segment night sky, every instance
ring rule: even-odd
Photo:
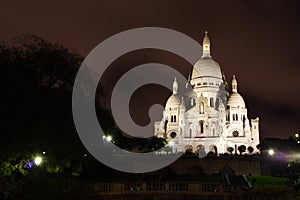
[[[204,31],[208,30],[212,48],[212,56],[221,66],[230,84],[233,73],[237,76],[240,92],[244,98],[248,107],[249,117],[260,116],[261,137],[281,137],[286,138],[300,131],[300,96],[299,83],[300,67],[299,63],[300,51],[300,1],[277,1],[269,0],[237,1],[196,1],[152,0],[148,1],[134,0],[89,0],[85,1],[67,0],[12,0],[0,2],[0,41],[10,41],[12,37],[27,33],[38,35],[51,42],[62,44],[73,51],[85,56],[99,43],[112,35],[128,29],[140,27],[152,26],[170,28],[181,32],[202,43]],[[170,65],[187,76],[192,67],[184,61],[169,53],[156,50],[146,50],[133,52],[116,60],[101,81],[108,95],[117,79],[128,70],[136,65],[155,61]],[[149,104],[157,102],[164,103],[170,92],[158,86],[146,86],[137,91],[133,98],[132,114],[141,125],[147,121],[146,110]],[[139,104],[141,96],[151,97],[149,102]]]

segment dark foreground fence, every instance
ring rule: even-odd
[[[93,184],[86,186],[75,192],[74,199],[109,199],[113,200],[116,199],[120,200],[145,199],[155,199],[166,200],[170,199],[174,200],[178,199],[183,200],[183,199],[187,200],[200,199],[227,199],[225,200],[234,199],[240,199],[242,194],[242,187],[229,185],[230,184],[220,183],[180,182],[175,182],[171,181],[161,182],[151,181],[147,182],[135,181],[134,182],[116,183],[105,183]]]

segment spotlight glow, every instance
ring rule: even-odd
[[[34,159],[34,161],[35,165],[39,166],[42,162],[42,158],[38,156]]]
[[[106,140],[110,142],[112,139],[112,137],[111,136],[107,136],[106,139]]]
[[[274,156],[274,152],[275,153],[273,149],[270,149],[268,152],[268,154],[272,156],[273,154]]]

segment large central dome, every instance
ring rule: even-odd
[[[197,61],[193,68],[192,75],[192,79],[203,77],[214,77],[222,79],[222,74],[221,69],[218,63],[214,61],[211,57],[202,57],[201,59]]]
[[[222,73],[221,68],[218,63],[213,60],[210,54],[210,41],[206,30],[205,35],[203,41],[203,51],[201,59],[196,62],[193,68],[192,75],[191,79],[195,79],[205,77],[210,77],[222,79]]]

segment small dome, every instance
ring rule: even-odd
[[[227,102],[227,105],[231,107],[238,107],[245,108],[246,106],[245,107],[245,102],[243,98],[239,93],[235,92],[233,92],[230,96]]]
[[[193,79],[200,77],[214,77],[222,79],[222,74],[221,69],[218,63],[214,61],[211,57],[204,57],[197,61],[193,68],[192,76],[192,80]]]
[[[173,94],[173,95],[170,96],[166,103],[165,109],[166,107],[167,109],[171,107],[179,107],[181,103],[180,98],[179,100],[178,96]]]

